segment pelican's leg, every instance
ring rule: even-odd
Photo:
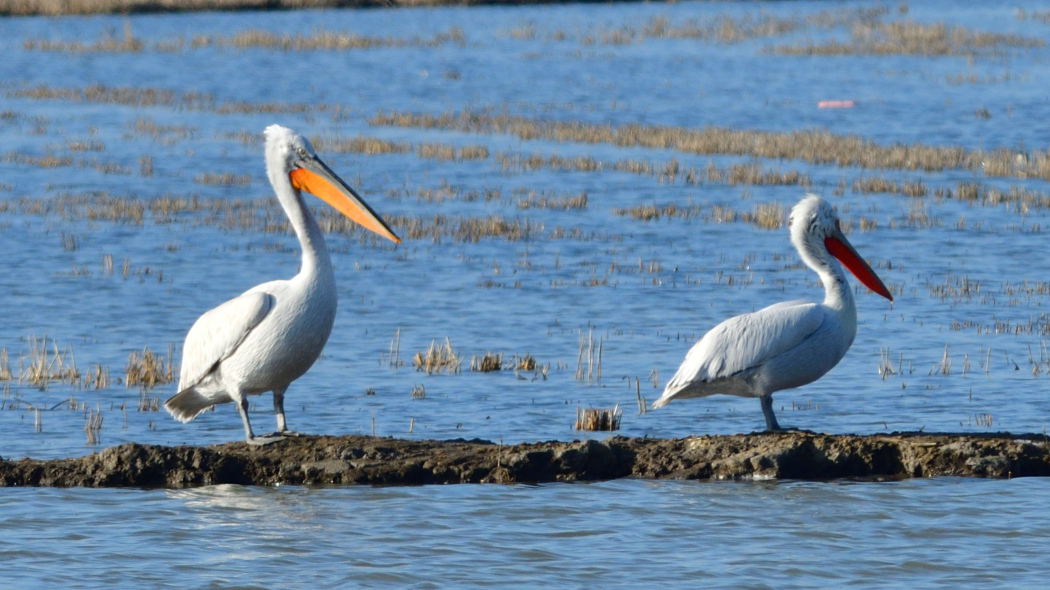
[[[778,431],[782,430],[777,421],[772,408],[772,394],[767,394],[760,397],[761,406],[766,422],[768,431]]]
[[[286,423],[286,419],[284,409],[284,395],[287,389],[287,386],[273,390],[274,409],[276,418],[276,432],[269,436],[277,436],[288,437],[301,436],[296,432],[288,430]]]
[[[248,401],[246,397],[240,395],[240,400],[235,402],[238,408],[243,424],[246,438],[245,442],[250,445],[263,446],[283,439],[279,436],[255,436],[252,430],[247,412],[248,408]]]

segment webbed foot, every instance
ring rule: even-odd
[[[278,442],[284,439],[284,436],[265,435],[263,436],[256,436],[246,439],[246,444],[253,446],[263,446]]]

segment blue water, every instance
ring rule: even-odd
[[[863,588],[1040,587],[1045,581],[1042,546],[1047,540],[1047,516],[1036,498],[1045,493],[1045,481],[969,481],[942,479],[881,483],[721,483],[620,481],[575,485],[309,489],[224,486],[182,491],[8,490],[0,498],[5,517],[0,523],[0,556],[8,564],[5,583],[20,587],[100,585],[184,587],[336,587],[486,588],[499,587],[631,588],[652,584],[683,587],[760,588],[859,587]]]
[[[1048,48],[1008,49],[972,57],[793,57],[772,55],[770,46],[848,37],[846,29],[813,29],[726,45],[679,38],[605,44],[600,35],[664,16],[673,24],[724,16],[798,16],[879,6],[873,3],[688,3],[2,19],[0,28],[0,200],[36,200],[97,191],[149,200],[165,195],[271,200],[258,144],[234,138],[278,121],[307,135],[486,146],[488,159],[445,162],[408,154],[320,154],[384,216],[501,216],[537,227],[528,241],[409,239],[396,248],[353,236],[329,236],[340,293],[339,316],[323,358],[288,391],[289,426],[310,433],[527,441],[598,436],[571,430],[577,407],[623,407],[622,435],[667,437],[753,431],[764,426],[757,401],[716,395],[637,415],[636,388],[651,403],[697,337],[724,318],[784,300],[823,298],[814,276],[799,265],[785,231],[695,218],[642,222],[612,211],[641,204],[727,206],[743,212],[769,202],[789,209],[806,190],[797,186],[688,185],[630,173],[503,170],[495,153],[680,163],[682,169],[746,162],[744,158],[368,125],[378,110],[437,114],[484,107],[537,119],[775,130],[819,128],[891,143],[1044,151],[1050,134]],[[1036,585],[1043,483],[941,480],[884,484],[694,484],[637,482],[529,487],[308,490],[223,488],[181,492],[22,490],[1,493],[4,569],[11,582],[63,585],[91,576],[100,583],[272,586],[280,584],[418,586],[537,585],[637,587],[639,580],[750,587]],[[821,431],[869,433],[899,430],[1043,432],[1050,421],[1045,306],[1045,267],[1046,210],[852,192],[853,179],[871,176],[924,182],[931,191],[970,181],[1049,192],[1044,180],[986,178],[970,170],[904,173],[762,160],[764,167],[804,172],[851,226],[850,239],[897,295],[894,304],[858,289],[860,329],[849,355],[821,381],[774,397],[780,424]],[[174,392],[174,383],[141,392],[117,382],[130,353],[147,347],[166,356],[202,312],[259,283],[295,274],[299,256],[294,236],[218,228],[193,217],[137,224],[1,212],[0,339],[15,379],[0,383],[0,453],[4,458],[77,456],[95,451],[83,431],[91,409],[102,413],[101,443],[212,444],[241,438],[238,414],[227,405],[182,426],[163,412],[137,411],[140,397],[163,400]],[[158,52],[155,43],[252,30],[309,35],[320,30],[407,39],[460,30],[465,43],[339,51],[289,51],[211,47]],[[241,114],[172,106],[135,106],[17,97],[25,87],[80,89],[95,85],[207,93],[215,103],[327,105],[321,111]],[[1050,40],[1050,25],[1018,14],[1046,10],[1041,5],[923,4],[889,7],[882,20],[911,19]],[[101,391],[52,382],[45,392],[17,379],[31,339],[45,336],[85,373],[97,363],[115,380]],[[26,50],[25,40],[94,42],[125,27],[148,44],[140,53],[54,53]],[[447,339],[464,361],[461,373],[429,376],[412,369],[411,356]],[[470,373],[469,359],[487,352],[533,356],[547,372]],[[587,192],[588,206],[580,210],[519,209],[517,190],[561,197]],[[576,379],[581,337],[602,341],[601,379]],[[499,200],[427,202],[415,194],[447,184],[461,192],[499,190]],[[201,173],[251,175],[247,188],[195,184]],[[75,164],[48,168],[14,160],[12,154],[71,156]],[[253,398],[252,420],[260,432],[271,428],[270,400]],[[964,279],[980,287],[963,296],[941,295]],[[817,109],[827,99],[857,101],[853,109]],[[142,124],[174,127],[156,137],[135,130]],[[102,142],[102,151],[75,151],[71,142]],[[90,166],[93,158],[124,170],[107,174]],[[388,354],[400,332],[400,366]],[[144,156],[152,160],[153,175],[139,172]],[[114,274],[102,272],[105,255],[113,257]]]

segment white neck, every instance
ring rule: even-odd
[[[268,173],[270,181],[279,200],[300,243],[302,251],[302,266],[299,274],[303,276],[316,276],[329,277],[333,275],[331,260],[321,229],[303,201],[302,194],[293,187],[288,176],[269,167]]]
[[[842,266],[828,251],[822,242],[814,244],[812,238],[797,245],[801,258],[812,270],[818,274],[825,289],[825,296],[824,305],[841,314],[843,319],[849,320],[856,325],[856,308],[853,293],[846,273]]]

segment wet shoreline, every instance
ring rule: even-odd
[[[79,458],[48,460],[0,460],[0,486],[185,488],[219,484],[266,485],[415,485],[467,483],[536,483],[566,481],[598,481],[622,478],[719,480],[781,479],[824,480],[851,478],[882,480],[944,476],[1003,478],[1050,475],[1050,443],[1044,435],[900,433],[867,435],[831,435],[792,431],[788,432],[663,439],[613,437],[603,441],[544,442],[503,445],[481,440],[420,441],[362,436],[302,436],[257,449],[238,442],[205,447],[184,446],[172,447],[128,443]]]

